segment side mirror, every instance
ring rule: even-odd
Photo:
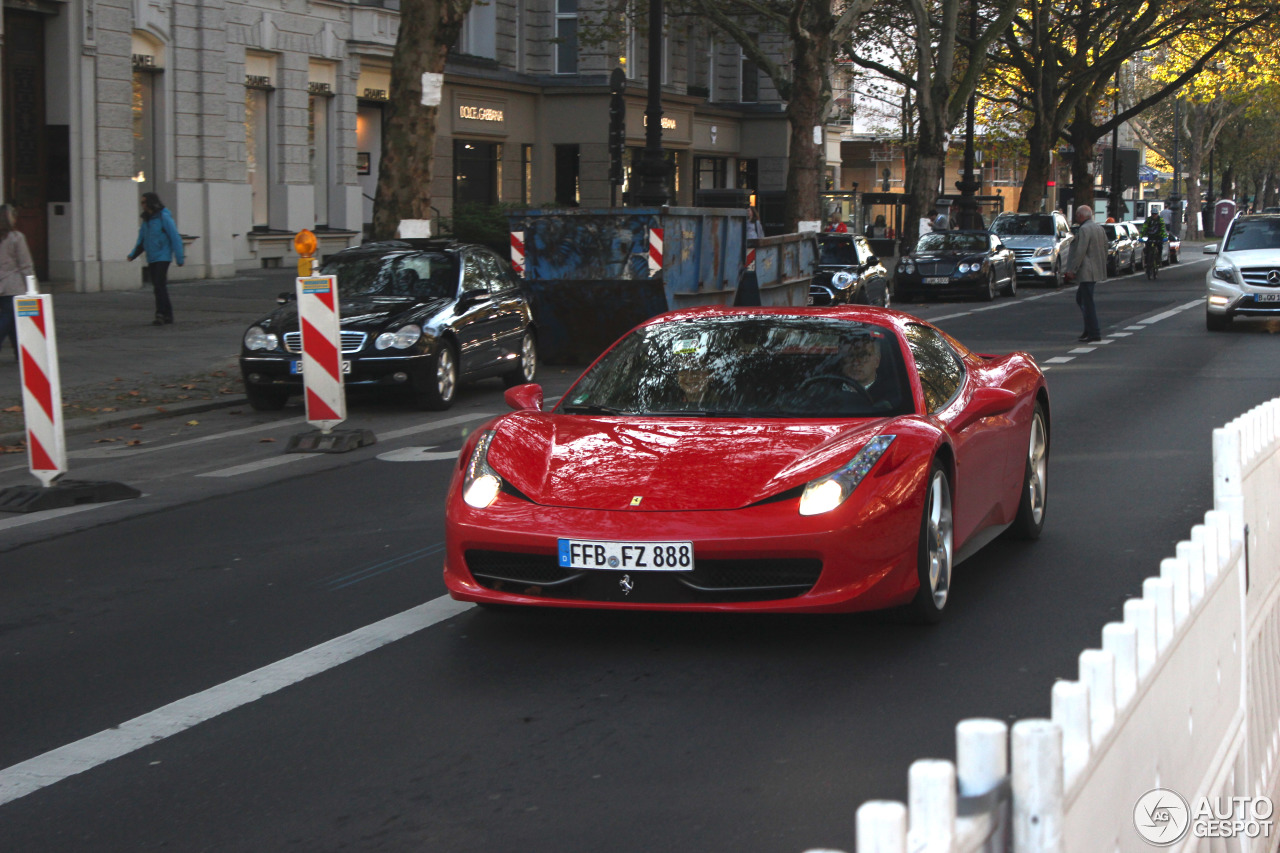
[[[1216,255],[1219,253],[1219,249],[1218,244],[1214,243],[1205,246],[1203,249],[1204,254]]]
[[[518,411],[530,410],[537,411],[543,411],[543,389],[541,385],[536,383],[528,383],[515,386],[505,391],[504,400],[509,407]]]
[[[278,304],[283,305],[290,301],[296,301],[296,292],[289,291],[279,293],[276,300]]]
[[[873,254],[868,257],[867,261],[867,265],[873,266],[880,263],[880,258]]]
[[[984,387],[976,390],[973,394],[968,405],[953,425],[953,430],[962,430],[984,418],[1005,414],[1011,411],[1018,401],[1018,396],[1015,392],[1001,388]]]

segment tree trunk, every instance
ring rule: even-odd
[[[1037,116],[1028,132],[1029,159],[1020,194],[1018,208],[1018,212],[1039,212],[1044,205],[1048,180],[1050,180],[1051,158],[1055,134],[1049,132],[1041,122],[1041,117]]]
[[[808,14],[792,17],[791,29],[793,78],[786,110],[790,128],[790,140],[787,183],[786,216],[793,228],[801,221],[818,221],[820,229],[825,221],[820,195],[825,188],[825,117],[831,98],[830,81],[831,31],[834,21],[829,13],[821,14],[810,4]]]
[[[903,239],[902,244],[904,251],[910,251],[920,236],[919,220],[923,217],[930,217],[936,204],[945,167],[946,141],[937,121],[925,117],[922,110],[916,142],[916,149],[908,179],[910,189],[906,220],[903,224]]]
[[[394,239],[401,220],[428,220],[432,218],[431,190],[438,107],[423,105],[423,73],[443,74],[450,46],[455,43],[472,0],[402,0],[399,28],[391,69],[391,88],[382,137],[382,146],[372,225],[373,240]]]
[[[1073,194],[1072,210],[1068,211],[1068,221],[1074,221],[1074,209],[1081,205],[1093,206],[1095,193],[1094,186],[1094,176],[1091,171],[1095,148],[1092,122],[1087,111],[1078,109],[1070,127],[1070,139],[1073,149],[1071,157],[1071,167]]]
[[[1185,186],[1182,239],[1193,241],[1203,239],[1203,224],[1198,216],[1202,209],[1200,183],[1200,175],[1204,156],[1200,147],[1192,147],[1187,156],[1187,168],[1188,176]]]

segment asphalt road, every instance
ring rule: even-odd
[[[503,408],[496,381],[466,390],[452,411],[428,417],[379,400],[353,403],[350,426],[374,429],[380,443],[348,454],[281,455],[287,437],[304,429],[299,408],[268,416],[232,409],[69,440],[74,477],[125,481],[145,492],[139,500],[32,516],[0,517],[0,850],[100,850],[783,851],[854,847],[854,810],[868,798],[905,798],[907,765],[920,757],[953,757],[955,722],[972,715],[1012,719],[1048,715],[1052,681],[1076,676],[1077,653],[1090,645],[1211,505],[1211,430],[1279,392],[1280,323],[1245,323],[1226,335],[1205,332],[1202,303],[1204,260],[1189,258],[1151,283],[1137,275],[1098,288],[1105,345],[1076,345],[1082,323],[1069,291],[1022,290],[1015,299],[906,306],[981,352],[1028,349],[1048,370],[1053,426],[1047,527],[1037,543],[996,542],[958,568],[947,620],[926,629],[885,614],[827,617],[491,612],[441,602],[442,499],[455,452],[467,430]],[[573,372],[551,367],[539,376],[552,397],[566,388]],[[31,481],[15,459],[0,467],[0,487]]]

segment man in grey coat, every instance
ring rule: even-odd
[[[1107,250],[1108,241],[1104,230],[1093,218],[1093,211],[1091,205],[1081,205],[1076,208],[1075,219],[1080,225],[1071,245],[1068,264],[1063,278],[1068,282],[1078,281],[1076,300],[1082,311],[1084,322],[1084,333],[1077,339],[1081,342],[1096,342],[1102,339],[1094,301],[1094,290],[1096,283],[1106,280]]]

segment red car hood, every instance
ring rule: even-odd
[[[741,508],[835,470],[886,424],[885,419],[826,421],[801,420],[655,419],[554,415],[521,411],[499,420],[488,454],[488,463],[519,491],[538,504],[573,508],[646,511],[707,510]]]

